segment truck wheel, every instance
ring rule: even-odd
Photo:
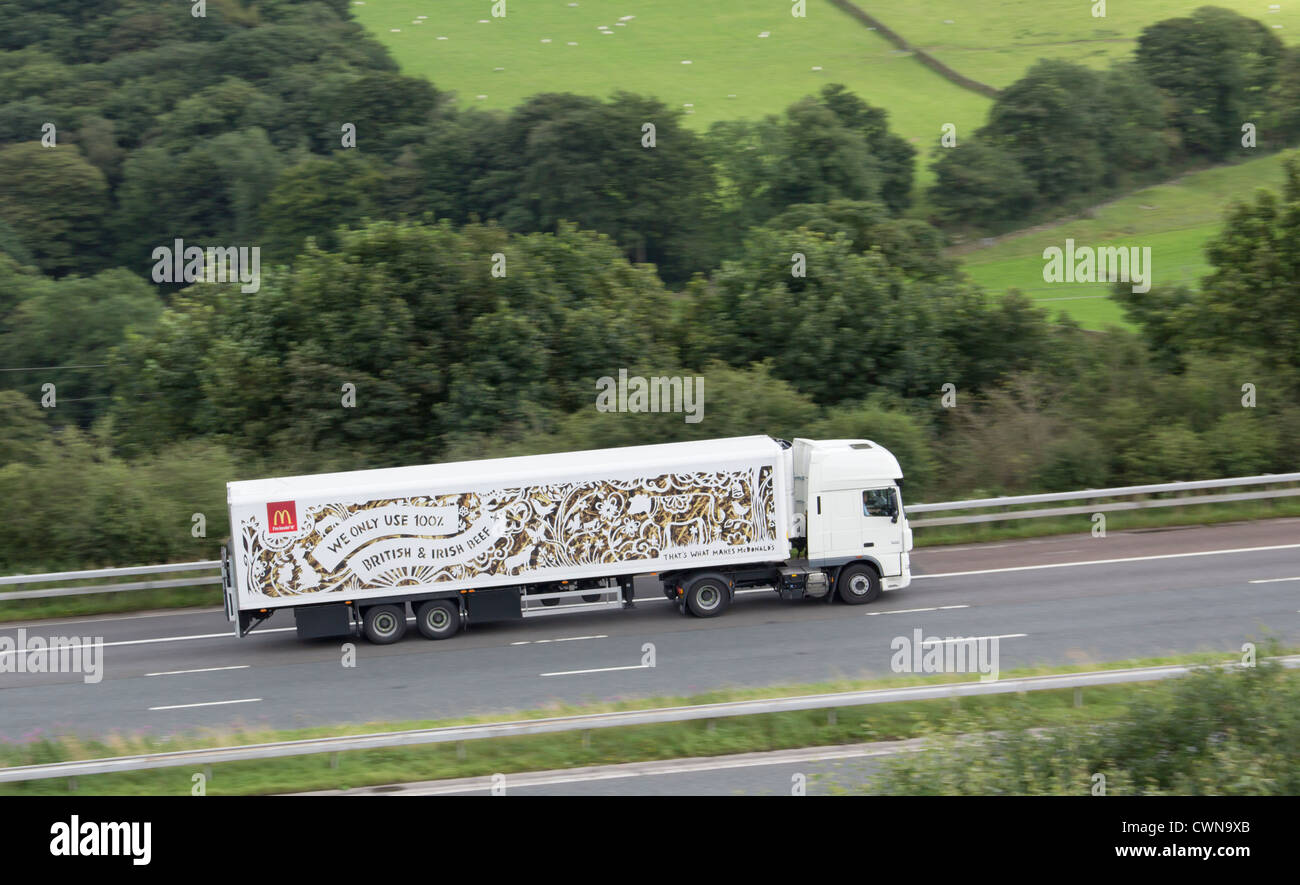
[[[850,604],[866,604],[878,599],[881,592],[881,585],[879,576],[871,566],[863,564],[853,564],[842,569],[836,581],[838,595],[843,602]]]
[[[453,601],[446,600],[429,600],[418,606],[416,613],[416,621],[419,631],[425,638],[434,640],[450,638],[458,632],[460,627],[460,611]]]
[[[716,576],[704,576],[692,582],[685,594],[686,609],[692,614],[698,617],[714,617],[724,613],[730,602],[730,593],[726,581]]]
[[[363,617],[363,634],[373,644],[388,644],[395,643],[403,637],[407,628],[404,606],[390,605],[379,605],[367,609]]]

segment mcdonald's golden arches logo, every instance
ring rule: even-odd
[[[297,531],[296,506],[295,501],[285,501],[283,502],[271,502],[267,504],[268,531],[272,533],[291,532]]]

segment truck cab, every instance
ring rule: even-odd
[[[819,440],[795,439],[790,449],[792,484],[792,524],[796,533],[803,527],[809,566],[830,571],[855,563],[871,564],[878,573],[881,590],[904,589],[910,582],[909,553],[912,547],[912,534],[903,508],[901,490],[903,476],[897,460],[888,450],[869,440]]]

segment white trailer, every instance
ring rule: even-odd
[[[241,637],[280,609],[292,609],[302,639],[361,633],[375,643],[395,642],[405,634],[409,605],[423,636],[446,639],[471,624],[613,607],[633,607],[633,577],[651,574],[683,612],[706,618],[725,612],[738,588],[769,586],[785,599],[838,599],[857,605],[909,584],[911,536],[901,502],[902,472],[891,453],[867,440],[812,441],[746,437],[228,483],[231,538],[221,552],[227,615]]]

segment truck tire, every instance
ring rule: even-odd
[[[840,572],[836,580],[837,593],[842,601],[848,604],[865,604],[877,600],[881,593],[881,582],[878,574],[872,566],[859,563],[846,566]]]
[[[461,620],[459,607],[452,600],[440,599],[425,601],[416,608],[416,621],[418,630],[426,639],[437,640],[451,638],[459,631]]]
[[[730,604],[730,589],[725,579],[717,575],[706,575],[695,579],[688,586],[685,593],[685,606],[687,611],[698,617],[714,617],[722,614]]]
[[[405,634],[407,625],[404,606],[387,604],[370,607],[363,615],[363,635],[373,644],[390,644],[399,641]]]

